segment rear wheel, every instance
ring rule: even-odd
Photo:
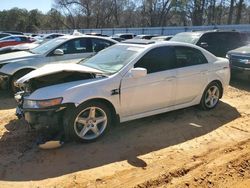
[[[64,127],[66,138],[69,140],[74,140],[84,142],[91,142],[96,140],[105,134],[108,130],[110,126],[111,122],[111,115],[110,111],[107,107],[107,106],[101,103],[97,102],[88,102],[90,103],[85,103],[81,105],[73,112],[66,112],[66,117],[67,121],[65,123]]]
[[[221,88],[216,82],[211,82],[207,87],[204,92],[200,103],[200,107],[204,110],[208,110],[212,109],[216,107],[219,101],[219,99],[222,93],[222,89]]]

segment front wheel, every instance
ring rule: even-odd
[[[65,122],[64,128],[66,137],[69,140],[74,140],[84,142],[91,142],[96,140],[102,136],[107,132],[110,126],[111,122],[111,115],[110,111],[107,107],[107,106],[101,103],[97,102],[89,102],[91,103],[86,103],[81,105],[73,112],[67,112],[65,118],[69,120]]]
[[[220,95],[221,97],[222,90],[220,86],[215,82],[211,82],[207,87],[204,92],[200,103],[200,107],[204,110],[208,110],[212,109],[216,107],[219,101]]]

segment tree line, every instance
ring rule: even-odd
[[[9,10],[0,11],[0,30],[16,30],[26,32],[36,32],[40,30],[51,30],[83,28],[102,28],[125,27],[150,27],[173,26],[189,26],[210,25],[233,24],[250,24],[250,0],[166,0],[54,0],[53,7],[45,14],[37,9],[29,11],[25,9],[14,8]]]

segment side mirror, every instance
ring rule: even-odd
[[[201,42],[200,45],[202,48],[207,48],[208,46],[209,45],[205,42]]]
[[[57,49],[52,53],[55,55],[61,56],[64,55],[64,51],[61,49]]]
[[[134,78],[138,78],[143,77],[147,75],[147,69],[138,67],[136,68],[132,68],[130,71],[130,76]]]

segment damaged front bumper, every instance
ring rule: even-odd
[[[7,89],[9,84],[10,79],[10,75],[6,74],[0,72],[0,89]]]
[[[16,115],[19,119],[24,117],[24,118],[28,123],[30,126],[36,130],[44,130],[44,129],[56,131],[61,131],[63,128],[63,115],[65,111],[69,106],[67,105],[60,105],[42,109],[23,109],[23,104],[25,93],[23,92],[18,92],[15,96],[16,102],[17,100],[18,105],[16,109]]]

